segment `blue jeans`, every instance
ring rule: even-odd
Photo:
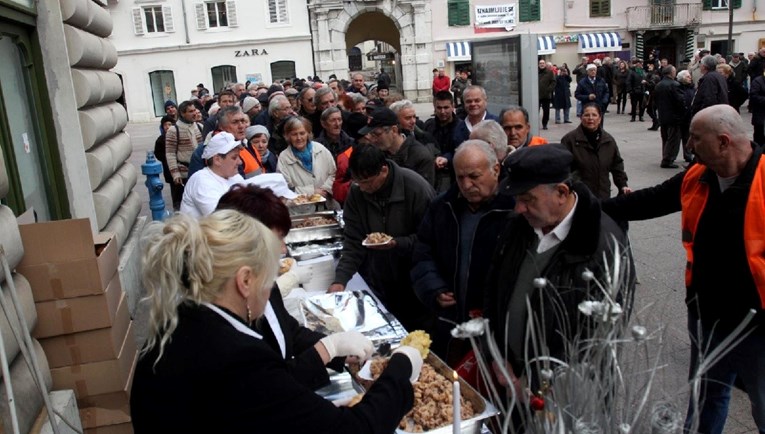
[[[752,415],[760,434],[765,434],[765,337],[762,330],[756,330],[708,370],[701,378],[701,391],[698,405],[700,410],[698,432],[705,434],[722,434],[727,417],[732,385],[738,376],[741,380],[751,401]],[[699,347],[708,355],[726,336],[718,330],[708,330],[703,327],[699,330],[697,313],[688,313],[688,324],[691,341],[691,353],[690,376],[694,375],[698,363]],[[686,430],[690,429],[694,414],[693,404],[689,403],[688,413],[685,425]]]
[[[561,121],[560,114],[562,110],[563,114],[564,121],[568,122],[569,120],[570,112],[570,108],[562,109],[556,108],[555,111],[555,122],[558,123]]]
[[[577,99],[576,114],[577,117],[581,117],[583,106],[582,102],[581,101]]]

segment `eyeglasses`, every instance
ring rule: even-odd
[[[391,130],[390,129],[389,127],[385,127],[387,128],[376,129],[368,133],[374,137],[380,137],[382,134],[387,133]]]

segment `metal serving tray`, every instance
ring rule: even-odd
[[[325,211],[297,216],[292,218],[292,228],[285,238],[285,243],[289,244],[308,243],[342,237],[342,228],[334,211]],[[336,223],[334,224],[308,227],[304,228],[294,228],[296,224],[300,223],[311,218],[317,217],[328,218],[333,219]]]

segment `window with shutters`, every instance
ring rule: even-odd
[[[289,22],[287,11],[287,0],[269,0],[268,3],[269,23],[274,24],[285,24]]]
[[[610,0],[590,0],[590,17],[611,17],[611,7]]]
[[[728,10],[728,0],[702,0],[703,10]],[[741,7],[741,0],[732,0],[732,8],[737,9]]]
[[[448,26],[465,26],[470,25],[470,4],[469,0],[448,0]]]
[[[198,30],[225,28],[232,27],[237,27],[238,23],[235,1],[209,1],[195,4],[195,10],[197,26]]]
[[[133,17],[134,33],[137,35],[152,34],[158,34],[174,32],[174,27],[172,10],[172,6],[168,5],[146,5],[148,6],[137,7],[133,8],[132,19]]]
[[[523,22],[536,21],[540,21],[541,19],[540,4],[541,0],[519,0],[519,21]]]

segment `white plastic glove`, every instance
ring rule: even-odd
[[[299,283],[299,277],[297,273],[291,270],[286,272],[280,276],[276,279],[276,283],[281,293],[282,297],[286,297],[294,288],[298,287]]]
[[[307,283],[311,280],[313,272],[313,267],[310,265],[303,265],[303,266],[295,264],[289,272],[294,272],[298,279],[298,283],[301,284]]]
[[[373,354],[374,350],[373,344],[367,337],[356,331],[348,331],[333,334],[325,337],[320,340],[328,352],[330,359],[341,356],[355,356],[360,358],[362,362],[369,358]]]
[[[393,354],[399,353],[407,356],[409,359],[412,366],[412,373],[410,378],[410,382],[413,383],[417,382],[423,365],[423,360],[419,350],[413,347],[409,346],[402,345],[393,351]]]

